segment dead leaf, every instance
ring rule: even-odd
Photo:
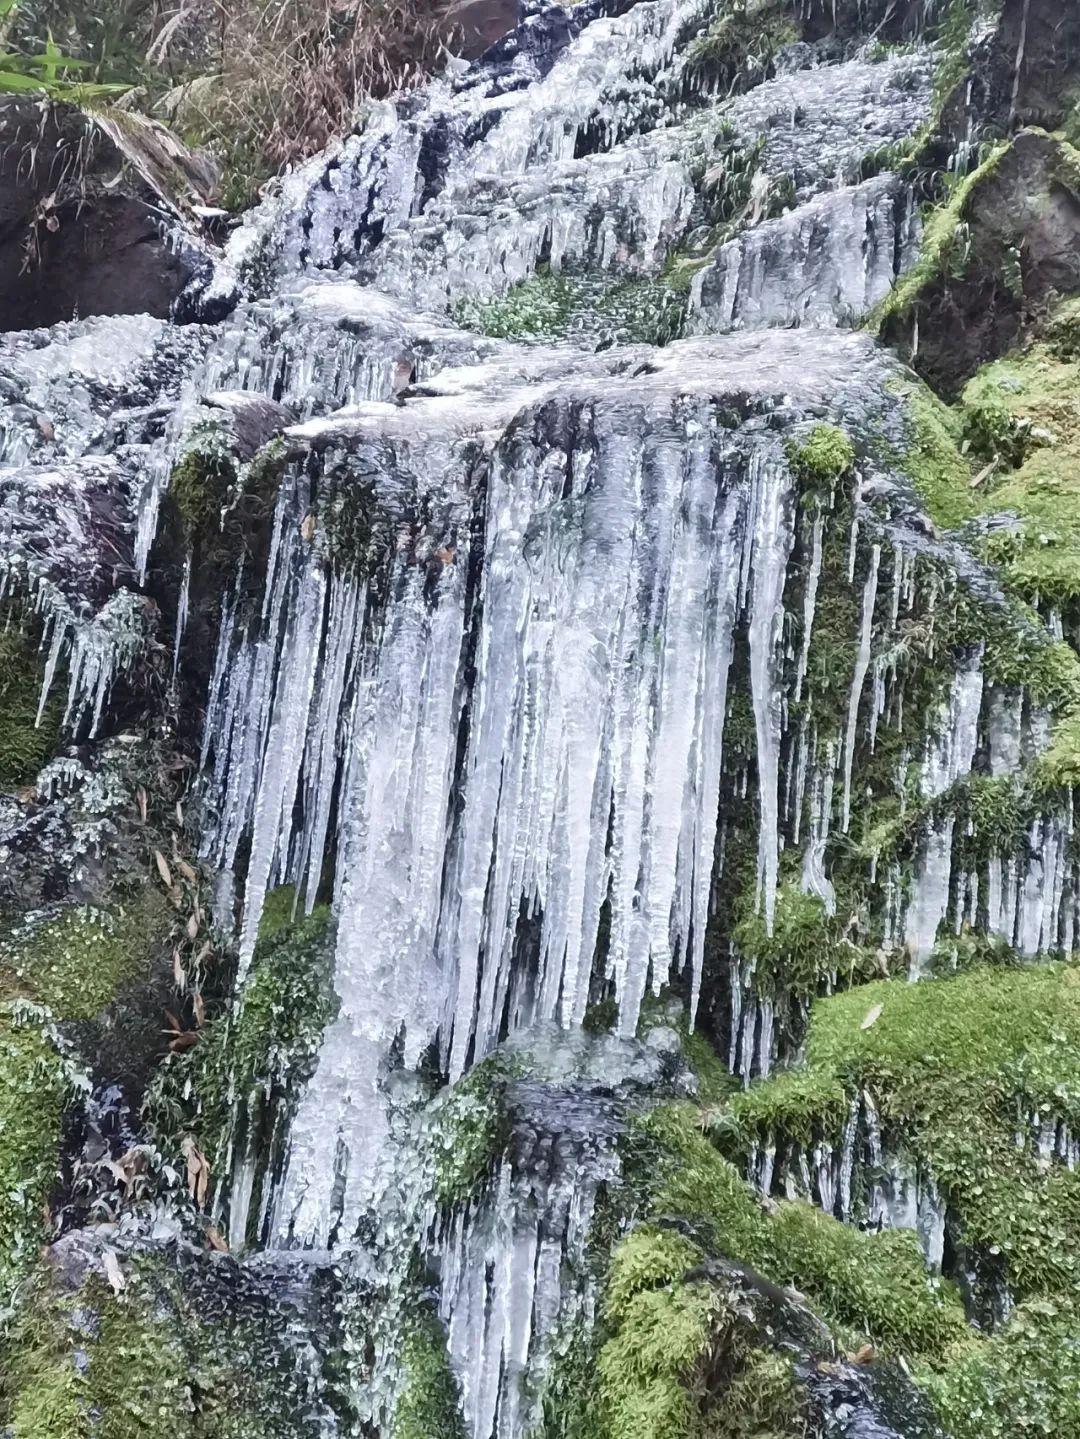
[[[438,560],[445,566],[449,566],[455,562],[456,554],[456,549],[449,547],[441,547],[434,552],[434,558]]]
[[[201,969],[211,952],[211,944],[209,940],[206,940],[193,961],[195,967]]]
[[[309,511],[305,516],[301,526],[301,537],[304,543],[310,543],[314,538],[316,527],[316,520],[314,512]]]
[[[864,1343],[856,1352],[852,1353],[847,1356],[850,1363],[860,1365],[866,1364],[872,1362],[876,1356],[875,1346],[871,1343]]]
[[[35,422],[41,436],[48,443],[52,443],[55,438],[55,427],[50,417],[44,413],[40,412],[35,415]]]
[[[169,1044],[169,1052],[174,1053],[181,1053],[193,1047],[198,1042],[199,1036],[196,1031],[183,1031],[175,1036]]]
[[[224,1253],[230,1253],[229,1246],[217,1228],[212,1225],[208,1225],[205,1232],[207,1241],[211,1249],[217,1252]]]
[[[177,1034],[182,1032],[182,1026],[174,1013],[165,1008],[164,1013],[168,1029],[166,1032],[171,1032]]]
[[[177,857],[176,861],[176,865],[180,873],[190,884],[197,885],[197,876],[193,867],[181,857]]]
[[[172,890],[173,886],[171,871],[167,861],[162,853],[159,849],[154,849],[154,858],[158,873],[166,889]]]
[[[196,1026],[201,1029],[205,1023],[206,1013],[205,1002],[200,991],[196,991],[193,996],[193,1009]]]
[[[184,814],[181,802],[178,800],[176,803],[175,810],[176,818],[179,825],[183,826],[184,820]]]
[[[145,824],[147,819],[148,807],[148,802],[146,790],[141,785],[136,791],[136,801],[140,820]]]
[[[995,458],[978,473],[970,482],[970,489],[976,488],[993,475],[998,466],[999,460],[996,455]]]
[[[175,987],[179,992],[183,993],[186,987],[187,977],[182,964],[181,954],[179,949],[174,949],[173,954],[173,975]]]
[[[199,1208],[203,1207],[207,1196],[210,1174],[208,1161],[194,1140],[189,1137],[184,1140],[182,1148],[186,1161],[186,1177],[189,1193]]]
[[[883,1006],[879,1003],[870,1009],[860,1025],[860,1029],[864,1031],[873,1026],[880,1016],[882,1012]]]
[[[117,1253],[109,1247],[103,1251],[103,1261],[106,1277],[115,1294],[118,1295],[124,1291],[127,1282],[121,1269]]]
[[[198,912],[193,912],[189,917],[185,930],[187,937],[190,941],[194,941],[197,936],[199,927]]]

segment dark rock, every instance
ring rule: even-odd
[[[1025,336],[1036,333],[1056,299],[1080,289],[1080,154],[1061,137],[1035,128],[1020,132],[1006,153],[978,174],[955,210],[956,233],[947,239],[941,262],[903,305],[892,307],[881,328],[882,336],[900,349],[920,375],[941,393],[954,396],[981,364],[999,357]]]
[[[194,274],[207,264],[205,248],[184,217],[182,206],[205,198],[214,178],[211,168],[190,154],[163,126],[126,112],[111,118],[87,115],[73,106],[24,97],[0,98],[0,331],[35,328],[82,316],[145,313],[164,319]]]

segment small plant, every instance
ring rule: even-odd
[[[0,94],[23,93],[42,93],[50,99],[69,99],[78,103],[126,92],[131,87],[125,84],[109,84],[93,83],[71,76],[93,68],[93,62],[66,55],[55,42],[50,30],[41,53],[26,53],[17,49],[0,54]],[[20,0],[0,0],[0,43],[7,44],[16,20]]]

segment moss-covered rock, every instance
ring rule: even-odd
[[[0,1004],[0,1321],[10,1303],[15,1286],[31,1264],[50,1226],[48,1199],[58,1178],[63,1113],[72,1092],[71,1073],[58,1049],[47,1014],[17,1000]]]
[[[29,638],[18,630],[8,629],[0,634],[0,791],[30,783],[55,749],[59,738],[61,708],[54,696],[46,705],[39,723],[38,717],[44,668],[42,657],[36,654]]]

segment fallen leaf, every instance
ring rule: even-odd
[[[176,1035],[169,1044],[170,1053],[181,1053],[193,1047],[198,1042],[199,1036],[196,1031],[185,1031]]]
[[[316,521],[315,514],[309,511],[302,522],[301,527],[301,538],[306,543],[310,543],[314,538],[316,527]]]
[[[159,849],[154,849],[154,858],[158,873],[166,889],[172,890],[173,886],[171,871],[167,861],[162,853]]]
[[[182,1033],[182,1027],[177,1017],[172,1011],[165,1009],[164,1014],[169,1029],[165,1032]]]
[[[207,959],[210,955],[212,946],[209,940],[205,941],[194,960],[194,966],[201,969]]]
[[[208,1161],[194,1140],[189,1137],[184,1140],[182,1148],[186,1161],[186,1177],[188,1190],[198,1207],[202,1207],[207,1196],[210,1173]]]
[[[182,826],[184,822],[184,814],[181,802],[178,800],[175,807],[175,811],[177,822]]]
[[[211,1249],[217,1252],[224,1253],[230,1253],[228,1244],[222,1236],[217,1228],[212,1225],[208,1225],[205,1232],[207,1241]]]
[[[194,941],[198,934],[199,924],[197,912],[193,912],[189,917],[186,927],[186,935],[189,940]]]
[[[187,977],[182,964],[181,954],[179,949],[174,949],[173,954],[173,976],[176,989],[182,993],[185,990]]]
[[[869,1343],[864,1343],[857,1351],[848,1355],[848,1359],[850,1363],[860,1365],[866,1364],[872,1362],[876,1356],[876,1352],[873,1344]]]
[[[118,1295],[123,1292],[126,1287],[126,1280],[121,1269],[118,1257],[114,1250],[107,1248],[103,1252],[103,1261],[106,1277],[115,1294]]]
[[[148,805],[146,789],[141,786],[136,791],[136,801],[140,820],[145,824],[147,819]]]
[[[193,867],[181,857],[177,857],[175,862],[178,869],[181,874],[190,884],[197,885],[197,876]]]
[[[879,1003],[870,1009],[860,1025],[860,1029],[864,1031],[868,1029],[877,1021],[881,1014],[883,1006]]]
[[[201,992],[196,991],[193,996],[193,1009],[196,1026],[200,1028],[204,1026],[206,1015],[206,1007]]]
[[[456,554],[456,549],[449,547],[441,547],[435,551],[434,557],[441,562],[445,567],[455,562]]]

